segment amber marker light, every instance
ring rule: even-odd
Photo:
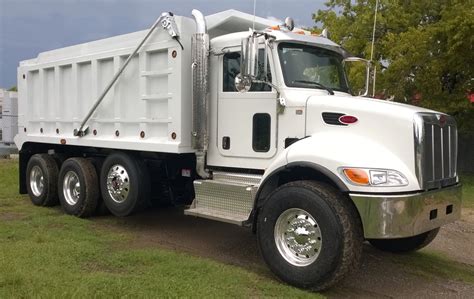
[[[343,170],[344,173],[347,178],[352,182],[356,184],[363,185],[369,185],[369,177],[365,170],[354,168],[348,168]]]

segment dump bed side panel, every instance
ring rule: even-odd
[[[189,18],[175,17],[184,49],[159,26],[144,46],[133,59],[88,122],[89,134],[83,137],[73,137],[73,130],[77,129],[96,99],[144,36],[146,31],[138,32],[42,53],[37,58],[22,62],[18,70],[19,102],[19,119],[20,133],[16,139],[17,146],[21,148],[24,142],[34,142],[60,144],[62,140],[71,145],[76,145],[176,153],[192,152],[190,145],[191,119],[191,35],[195,30],[193,21]]]

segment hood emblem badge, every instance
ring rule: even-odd
[[[446,125],[447,120],[446,115],[442,114],[436,114],[436,117],[440,125],[441,127],[442,125],[442,127]]]

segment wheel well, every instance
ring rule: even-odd
[[[310,163],[292,163],[276,170],[263,181],[261,186],[256,195],[254,207],[249,220],[251,221],[253,232],[256,232],[256,226],[259,210],[265,203],[269,195],[277,188],[285,184],[296,181],[305,180],[311,180],[325,183],[333,187],[346,195],[349,191],[344,183],[335,175],[326,168],[316,164]]]

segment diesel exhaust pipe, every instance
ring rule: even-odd
[[[210,172],[205,168],[206,162],[206,155],[208,148],[209,138],[208,134],[209,114],[209,104],[208,85],[209,75],[208,71],[209,65],[209,36],[207,33],[206,22],[204,16],[199,10],[193,9],[192,14],[196,23],[196,32],[192,38],[192,105],[193,109],[192,116],[192,145],[193,149],[197,150],[196,155],[196,168],[197,174],[203,178],[210,178]]]

